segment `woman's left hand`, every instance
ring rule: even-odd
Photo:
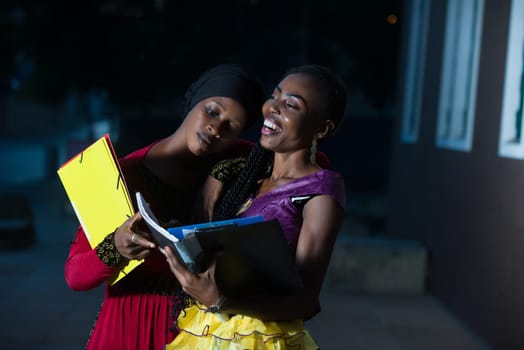
[[[216,305],[220,296],[220,291],[219,291],[214,277],[216,265],[216,260],[214,260],[208,269],[200,274],[196,274],[187,269],[184,265],[173,252],[171,248],[168,246],[160,249],[166,258],[171,270],[176,277],[184,291],[206,306]]]

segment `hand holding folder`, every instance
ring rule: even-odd
[[[261,216],[243,218],[170,228],[166,229],[160,226],[151,210],[141,195],[136,193],[137,206],[153,237],[160,247],[169,246],[190,271],[197,273],[207,270],[212,260],[216,259],[215,279],[221,292],[227,296],[243,296],[272,293],[272,294],[296,292],[303,288],[302,279],[295,265],[293,256],[282,233],[280,225],[277,220],[264,221]]]
[[[86,235],[91,247],[95,247],[109,234],[122,224],[126,219],[134,214],[134,209],[115,153],[108,134],[106,134],[60,167],[57,172],[77,217]],[[111,278],[110,283],[114,284],[142,262],[142,260],[131,260],[119,273]]]

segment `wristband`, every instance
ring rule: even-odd
[[[208,311],[212,313],[219,313],[224,304],[226,300],[226,298],[222,295],[220,295],[218,300],[216,303],[216,304],[209,306]]]

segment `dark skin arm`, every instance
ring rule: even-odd
[[[303,212],[304,221],[300,233],[296,254],[296,263],[304,282],[304,289],[302,293],[286,296],[266,297],[255,300],[228,299],[222,308],[223,312],[233,314],[241,314],[265,320],[281,320],[308,319],[320,311],[319,295],[337,234],[343,219],[343,210],[331,196],[317,196],[308,201],[304,207]],[[208,307],[216,303],[219,298],[220,293],[214,279],[214,264],[208,270],[198,275],[193,274],[183,266],[170,249],[166,248],[163,252],[173,272],[179,281],[184,291],[189,294]]]

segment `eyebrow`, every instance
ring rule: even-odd
[[[224,105],[218,101],[213,101],[220,106],[224,109],[225,109]]]
[[[301,96],[296,94],[288,93],[284,94],[289,97],[293,97],[301,100],[307,108],[307,103],[305,99]],[[282,88],[279,86],[276,87],[276,89],[280,92],[278,93],[282,93]]]

